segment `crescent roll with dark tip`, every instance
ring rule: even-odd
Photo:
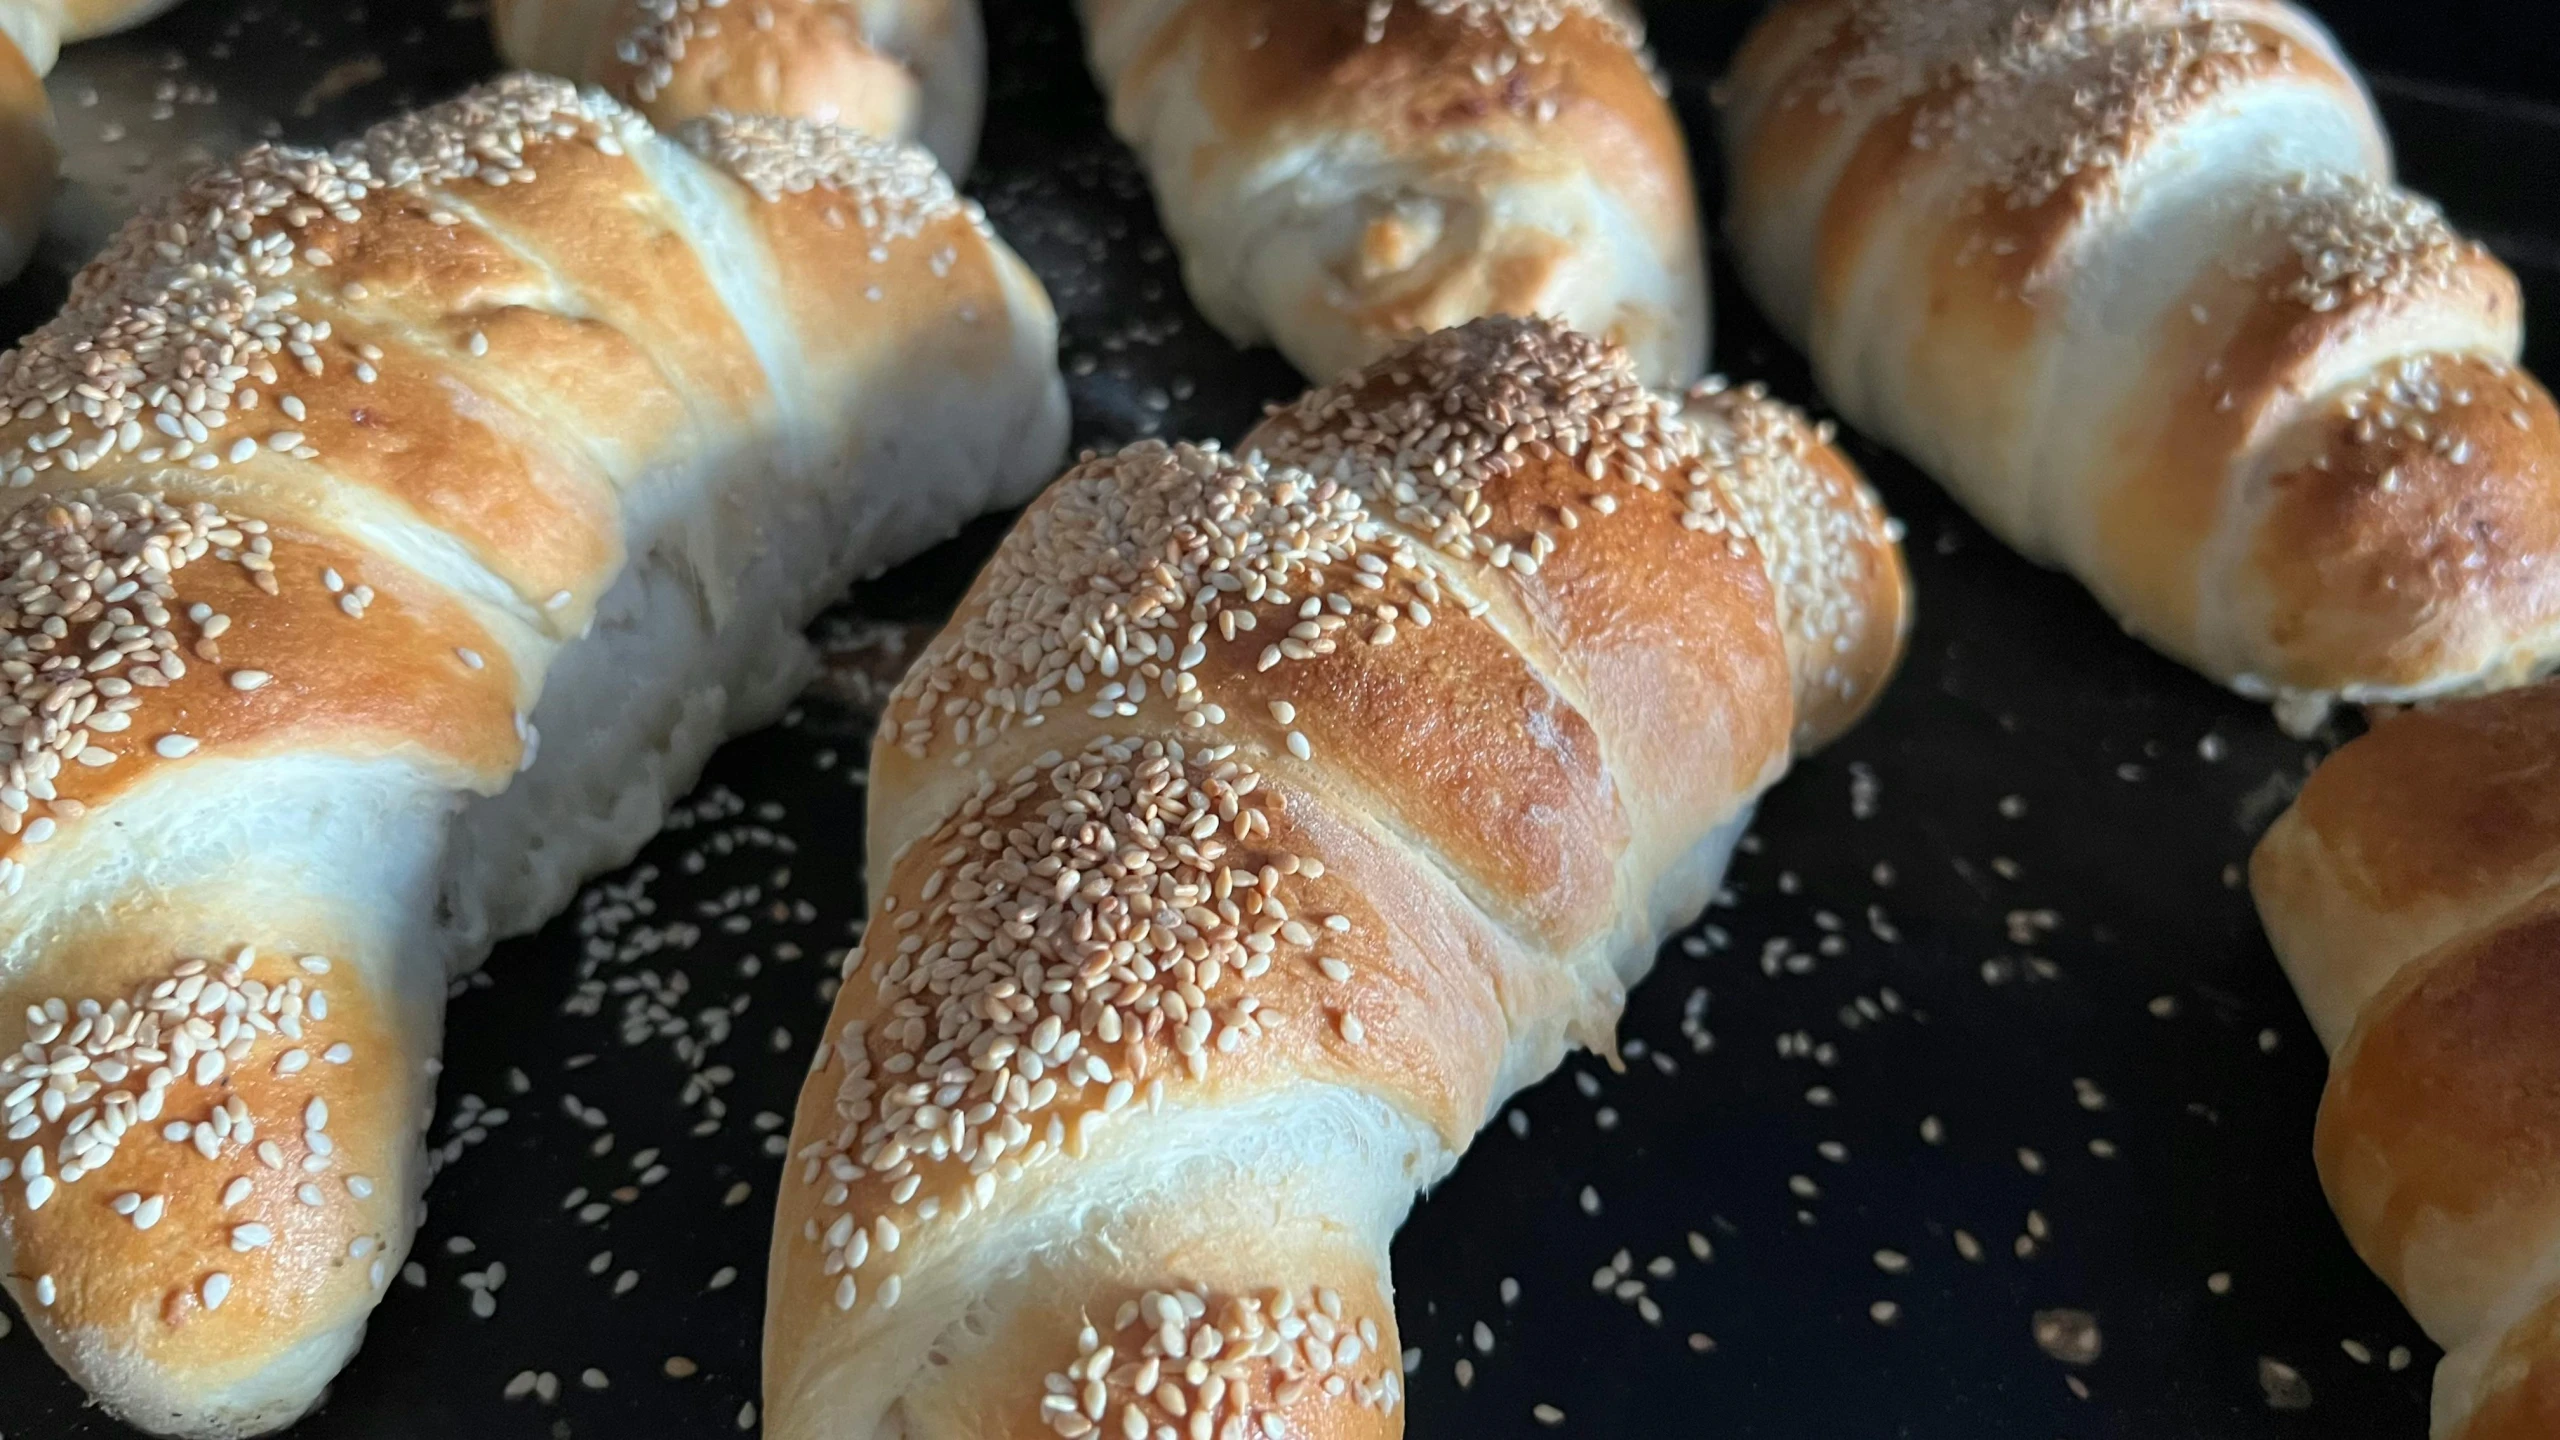
[[[1708,294],[1687,148],[1630,6],[1618,0],[1080,0],[1094,69],[1109,100],[1111,124],[1144,161],[1195,303],[1238,344],[1273,343],[1308,377],[1325,381],[1376,358],[1409,337],[1487,315],[1547,316],[1624,345],[1648,383],[1682,385],[1698,379],[1708,352]]]
[[[2560,416],[2542,385],[2518,368],[2523,317],[2515,276],[2394,180],[2388,142],[2361,80],[2315,19],[2283,0],[1786,0],[1747,38],[1721,91],[1736,263],[1765,310],[1803,348],[1845,418],[1904,449],[2023,554],[2074,573],[2134,633],[2211,678],[2273,703],[2290,729],[2310,729],[2334,702],[2400,702],[2514,685],[2560,659]]]
[[[2322,764],[2252,857],[2252,886],[2270,938],[2332,1060],[2314,1139],[2320,1177],[2349,1239],[2447,1353],[2435,1376],[2435,1440],[2525,1440],[2551,1435],[2560,1419],[2560,713],[2559,682],[2389,717]]]
[[[1418,1192],[1445,1174],[1496,1107],[1580,1045],[1607,1051],[1625,997],[1666,931],[1706,902],[1761,790],[1868,706],[1900,654],[1908,592],[1893,529],[1857,475],[1803,418],[1752,393],[1703,388],[1686,400],[1646,389],[1624,350],[1541,321],[1487,319],[1419,340],[1269,416],[1237,449],[1146,444],[1077,465],[1028,510],[886,709],[873,754],[872,911],[800,1101],[771,1256],[764,1426],[778,1440],[1397,1437],[1405,1418],[1387,1243]]]
[[[724,734],[777,716],[809,665],[799,626],[846,583],[1034,490],[1063,446],[1065,411],[1046,296],[921,152],[798,121],[707,121],[670,140],[600,93],[516,76],[323,152],[262,146],[143,213],[75,283],[67,307],[0,366],[0,1102],[0,1280],[53,1355],[115,1415],[153,1433],[235,1438],[293,1421],[347,1359],[413,1236],[447,980],[563,906],[584,876],[628,859]]]
[[[965,174],[972,160],[985,108],[985,42],[978,0],[494,0],[489,12],[497,48],[507,63],[602,87],[663,128],[716,112],[791,116],[833,122],[868,134],[922,144],[955,177]]]

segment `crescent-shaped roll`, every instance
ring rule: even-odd
[[[765,1433],[777,1440],[1394,1437],[1405,1427],[1387,1242],[1418,1191],[1446,1173],[1499,1103],[1581,1045],[1607,1051],[1627,988],[1649,968],[1659,936],[1706,901],[1761,789],[1864,708],[1899,655],[1908,599],[1892,528],[1847,462],[1799,415],[1744,391],[1648,392],[1625,352],[1545,323],[1491,318],[1420,340],[1268,417],[1237,451],[1147,444],[1078,465],[1031,507],[890,702],[874,745],[870,915],[800,1102],[775,1233],[766,1338]]]
[[[723,734],[776,716],[808,670],[799,625],[845,584],[1034,489],[1063,445],[1065,411],[1046,296],[921,152],[798,121],[706,121],[669,140],[601,93],[515,76],[325,152],[262,146],[143,212],[74,283],[67,309],[0,360],[0,852],[0,1279],[51,1353],[113,1413],[152,1432],[249,1436],[301,1415],[348,1356],[413,1237],[447,980],[566,903],[582,877],[630,857]]]
[[[1622,0],[1080,0],[1094,69],[1109,99],[1112,127],[1140,153],[1198,308],[1236,343],[1274,343],[1303,373],[1322,382],[1371,360],[1409,336],[1492,314],[1551,317],[1626,346],[1648,383],[1684,385],[1705,368],[1710,314],[1686,143],[1645,50],[1638,20]]]
[[[2321,1179],[2351,1241],[2448,1353],[2436,1374],[2435,1440],[2539,1440],[2560,1431],[2560,1038],[2560,684],[2546,684],[2389,718],[2325,762],[2256,850],[2251,880],[2268,933],[2332,1059],[2315,1138]]]
[[[2211,677],[2274,702],[2291,727],[2313,724],[2333,701],[2402,701],[2516,683],[2560,657],[2560,417],[2543,387],[2518,369],[2522,312],[2513,274],[2393,180],[2387,141],[2362,83],[2315,20],[2282,0],[1787,0],[1749,35],[1722,90],[1736,263],[1771,318],[1803,346],[1843,416],[1907,451],[2022,553],[2078,575],[2130,630]]]
[[[717,112],[794,116],[837,123],[872,135],[912,141],[930,150],[952,176],[965,175],[974,153],[985,106],[985,40],[977,0],[494,0],[489,12],[497,48],[507,63],[602,87],[662,127]]]

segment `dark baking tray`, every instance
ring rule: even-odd
[[[2258,932],[2236,867],[2319,750],[2125,638],[2073,584],[2012,557],[1891,454],[1847,440],[1908,526],[1921,607],[1910,663],[1874,717],[1772,795],[1719,908],[1670,947],[1627,1014],[1628,1073],[1583,1058],[1520,1100],[1406,1228],[1394,1251],[1416,1439],[1540,1435],[1532,1406],[1557,1406],[1562,1434],[1793,1437],[2421,1436],[2434,1351],[2346,1247],[2319,1194],[2306,1149],[2324,1062]],[[1003,531],[1001,519],[858,591],[821,624],[829,676],[785,725],[732,744],[635,868],[593,885],[572,914],[501,952],[455,999],[436,1142],[449,1148],[409,1283],[398,1284],[307,1437],[710,1436],[752,1429],[765,1240],[785,1116],[825,1008],[827,960],[858,919],[868,706]],[[1132,161],[1105,133],[1064,0],[990,0],[994,110],[973,188],[1058,299],[1082,445],[1148,435],[1231,436],[1300,383],[1270,352],[1236,353],[1191,311]],[[72,51],[55,79],[75,173],[36,271],[0,293],[0,323],[22,331],[58,303],[68,272],[137,194],[244,138],[328,139],[491,69],[478,8],[434,0],[344,8],[195,1],[144,32]],[[2519,49],[2479,45],[2480,27],[2530,24],[2537,0],[2473,0],[2461,9],[2337,5],[2332,18],[2371,64],[2411,175],[2524,272],[2536,334],[2560,332],[2560,95]],[[1701,2],[1657,7],[1654,32],[1715,196],[1706,89],[1754,7]],[[116,1434],[19,1328],[0,1344],[0,1432],[20,1440]],[[1805,371],[1719,269],[1719,364],[1816,405]],[[2037,1314],[2093,1315],[2104,1348],[2073,1365],[2038,1344]],[[477,1317],[468,1280],[505,1265],[494,1316]],[[1623,1250],[1645,1295],[1594,1288]]]

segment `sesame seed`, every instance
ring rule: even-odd
[[[1565,1412],[1552,1404],[1540,1403],[1533,1405],[1531,1413],[1538,1424],[1551,1428],[1561,1426],[1566,1418]]]
[[[200,1291],[201,1300],[208,1312],[219,1310],[231,1293],[233,1282],[227,1273],[217,1271],[207,1275],[201,1284]]]
[[[243,669],[230,672],[227,678],[230,687],[236,691],[249,692],[259,689],[271,682],[273,678],[269,672],[253,669]]]
[[[200,742],[193,737],[182,734],[172,733],[158,737],[154,743],[154,752],[164,758],[174,759],[183,758],[192,754],[199,748]]]

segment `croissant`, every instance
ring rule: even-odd
[[[495,0],[489,12],[497,50],[506,63],[602,87],[662,128],[718,111],[825,119],[869,134],[922,143],[954,177],[965,174],[973,157],[985,103],[985,41],[977,0]]]
[[[765,1433],[777,1439],[1401,1435],[1401,1362],[1386,1274],[1389,1234],[1507,1095],[1555,1067],[1571,1043],[1609,1051],[1615,1019],[1665,927],[1705,903],[1761,789],[1863,709],[1900,653],[1907,584],[1887,522],[1853,470],[1799,415],[1743,391],[1701,388],[1685,402],[1645,390],[1626,352],[1540,321],[1489,319],[1420,340],[1268,417],[1238,451],[1148,444],[1077,465],[1030,508],[889,703],[873,748],[872,911],[800,1101],[776,1223],[766,1336]]]
[[[723,734],[776,716],[807,670],[798,625],[844,583],[1032,490],[1063,447],[1065,413],[1045,295],[921,153],[801,121],[705,121],[671,142],[602,94],[515,76],[323,152],[262,146],[143,213],[74,283],[66,310],[0,361],[0,785],[0,1014],[23,1026],[0,1055],[0,1278],[54,1356],[117,1416],[161,1434],[240,1437],[292,1421],[347,1358],[413,1236],[447,977],[560,908],[583,876],[630,857]]]
[[[1788,0],[1748,37],[1722,90],[1735,260],[1776,324],[1804,346],[1842,415],[1907,450],[2013,547],[2077,575],[2129,630],[2306,729],[2335,701],[2403,701],[2516,683],[2560,654],[2560,420],[2544,387],[2517,369],[2522,313],[2513,274],[2392,179],[2388,145],[2364,87],[2322,28],[2279,0]]]
[[[1111,126],[1140,153],[1199,310],[1239,345],[1270,341],[1307,376],[1324,381],[1376,358],[1406,337],[1489,314],[1546,315],[1624,345],[1653,384],[1687,384],[1705,368],[1709,304],[1687,150],[1628,5],[1604,0],[1080,0],[1094,69],[1109,100]]]
[[[22,271],[36,244],[61,159],[55,121],[42,81],[57,60],[60,45],[140,24],[170,8],[177,0],[0,0],[0,282]]]
[[[2433,1433],[2437,1440],[2540,1440],[2560,1429],[2560,1164],[2560,1052],[2553,1044],[2560,989],[2560,684],[2546,684],[2387,718],[2324,763],[2252,858],[2252,888],[2273,944],[2332,1059],[2314,1142],[2322,1182],[2351,1241],[2448,1353],[2436,1372]]]

